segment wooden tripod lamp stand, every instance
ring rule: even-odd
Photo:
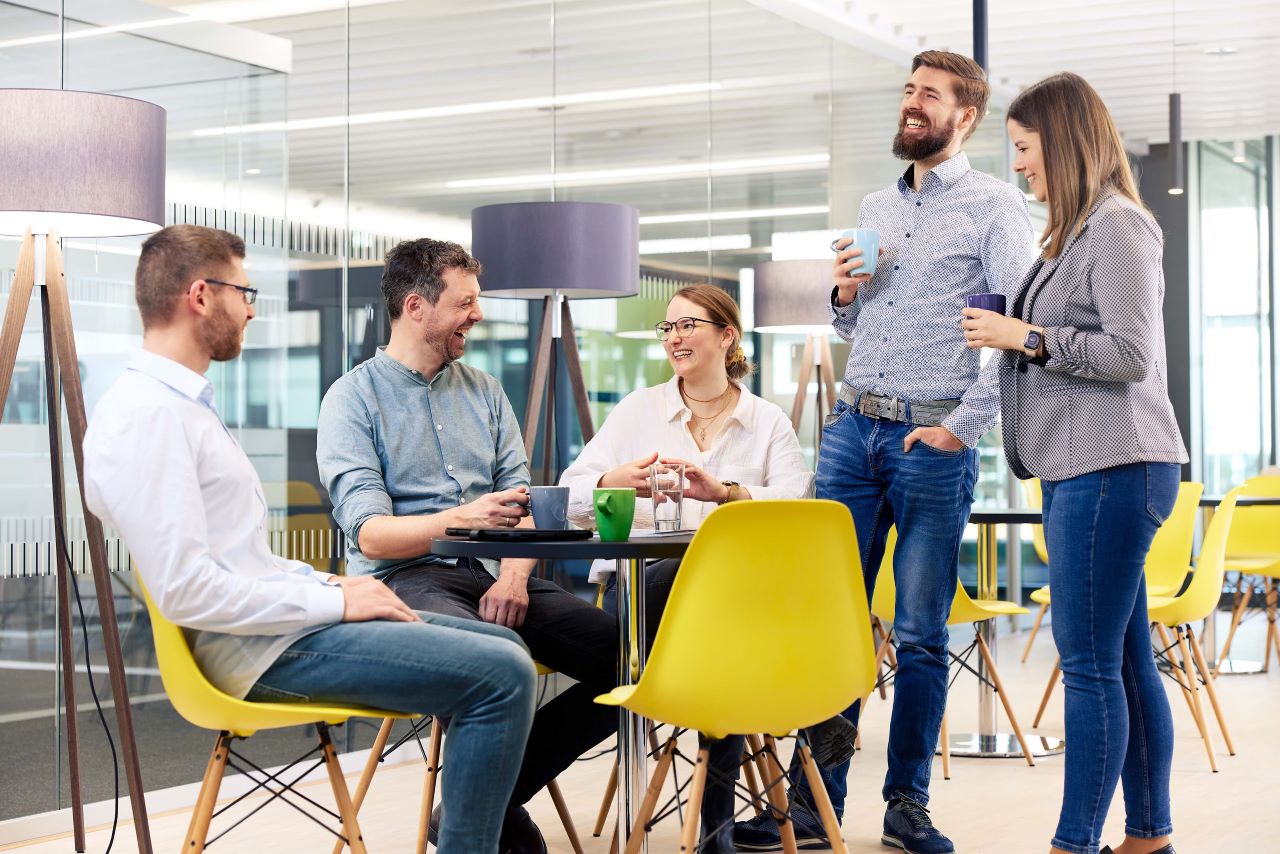
[[[810,378],[816,375],[817,391],[814,399],[815,421],[815,450],[820,443],[823,416],[834,408],[836,392],[830,337],[833,332],[827,310],[831,288],[831,264],[822,260],[763,261],[755,266],[754,290],[755,312],[755,332],[805,334],[806,338],[798,373],[797,388],[790,413],[793,429],[799,431]]]
[[[32,292],[40,288],[52,490],[52,513],[55,525],[56,585],[75,851],[85,852],[83,809],[74,684],[75,659],[70,606],[71,571],[63,470],[61,414],[64,402],[82,505],[84,498],[83,442],[87,420],[59,235],[94,238],[144,234],[158,229],[164,220],[166,112],[154,104],[123,97],[61,90],[0,89],[0,234],[23,235],[0,335],[0,411],[10,387]],[[152,850],[102,523],[86,510],[84,523],[122,756],[140,853]]]
[[[555,459],[556,434],[555,425],[558,362],[564,362],[584,443],[592,438],[594,430],[568,299],[633,297],[639,290],[639,229],[637,209],[622,204],[577,202],[532,202],[483,206],[472,211],[472,253],[483,265],[479,280],[483,296],[542,300],[542,329],[534,355],[525,423],[525,447],[534,483],[554,484],[563,462]],[[542,466],[535,468],[532,458],[538,435],[543,437]]]

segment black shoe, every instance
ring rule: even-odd
[[[951,854],[955,851],[953,843],[933,826],[925,807],[909,799],[900,797],[891,799],[884,817],[882,840],[882,845],[900,849],[910,854]]]
[[[509,807],[504,817],[499,843],[499,854],[546,854],[547,850],[544,840],[537,826],[523,807]],[[433,809],[428,825],[428,840],[433,845],[437,845],[438,830],[442,814],[443,802]]]
[[[804,730],[813,758],[818,765],[829,770],[852,758],[855,751],[857,728],[843,716],[838,715]]]
[[[783,848],[779,828],[770,809],[747,821],[737,822],[733,830],[733,842],[738,851],[779,851]],[[798,850],[829,849],[830,845],[822,828],[820,820],[802,806],[792,806],[792,824]]]
[[[1170,844],[1152,853],[1153,854],[1176,854],[1176,853],[1171,842]],[[1101,850],[1100,854],[1114,854],[1110,846],[1104,846]]]

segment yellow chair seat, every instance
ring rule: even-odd
[[[1038,605],[1051,605],[1050,587],[1046,585],[1032,592],[1029,598]]]
[[[1001,616],[1024,615],[1029,613],[1028,609],[1010,601],[1002,600],[984,600],[971,598],[963,587],[959,585],[948,619],[948,625],[957,625],[984,621]]]
[[[1225,560],[1225,570],[1232,572],[1242,572],[1254,575],[1260,575],[1280,578],[1280,553],[1271,554],[1259,553],[1229,554]]]
[[[1228,493],[1219,506],[1206,532],[1197,566],[1186,589],[1177,595],[1148,595],[1148,614],[1151,621],[1171,627],[1197,622],[1206,619],[1216,608],[1223,587],[1225,546],[1234,518],[1238,518],[1235,505],[1241,490],[1237,488]]]

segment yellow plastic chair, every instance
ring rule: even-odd
[[[1280,656],[1280,633],[1277,629],[1277,590],[1280,585],[1280,506],[1241,507],[1237,512],[1226,546],[1226,571],[1239,573],[1230,628],[1218,658],[1219,664],[1228,658],[1233,638],[1260,582],[1264,592],[1268,626],[1264,643],[1263,673],[1268,671],[1272,649]],[[1280,496],[1280,476],[1258,476],[1248,479],[1240,488],[1240,496]],[[1218,676],[1218,666],[1213,675]]]
[[[1179,682],[1204,743],[1212,770],[1218,771],[1211,734],[1199,698],[1199,684],[1204,686],[1230,755],[1236,752],[1224,718],[1209,670],[1192,624],[1211,617],[1215,612],[1223,586],[1226,550],[1230,532],[1242,516],[1234,505],[1245,488],[1239,487],[1225,496],[1207,529],[1197,565],[1185,590],[1174,596],[1148,596],[1149,617],[1161,636],[1165,648],[1155,653],[1170,663],[1173,676]],[[1174,628],[1177,638],[1176,643],[1170,639],[1167,628]],[[1178,659],[1172,654],[1176,646]]]
[[[787,779],[778,758],[775,738],[833,717],[869,691],[875,682],[869,617],[852,518],[844,505],[824,500],[763,500],[728,504],[706,518],[693,539],[677,576],[646,668],[636,685],[620,687],[596,699],[599,703],[622,706],[646,718],[697,731],[714,740],[735,733],[765,733],[766,793],[779,823],[785,851],[797,851],[783,788]],[[628,854],[638,851],[666,775],[677,755],[675,737],[666,740],[627,845]],[[797,736],[797,750],[833,851],[847,854],[836,818],[802,734]],[[708,750],[702,749],[695,764],[680,851],[693,851],[697,840],[699,811],[707,776]]]
[[[1199,502],[1204,490],[1204,484],[1193,482],[1182,482],[1171,514],[1156,532],[1145,564],[1146,582],[1148,595],[1168,596],[1177,593],[1186,581],[1190,566]],[[1030,598],[1040,606],[1022,656],[1022,662],[1025,663],[1043,618],[1051,603],[1050,590],[1047,584],[1033,592]],[[1024,487],[1030,507],[1042,507],[1039,479],[1024,481]],[[1035,525],[1033,529],[1035,547],[1041,561],[1049,563],[1042,525]],[[1046,696],[1052,693],[1052,685],[1057,677],[1056,671]],[[1039,713],[1033,726],[1038,726]]]
[[[225,770],[232,757],[246,761],[233,750],[233,741],[248,738],[258,731],[315,724],[320,744],[292,764],[304,763],[319,751],[320,757],[308,771],[325,764],[342,827],[336,835],[357,854],[365,853],[355,809],[328,732],[328,727],[345,723],[351,717],[405,718],[410,716],[384,710],[311,703],[265,703],[244,701],[225,694],[206,679],[196,663],[182,629],[165,618],[138,579],[149,611],[159,668],[166,693],[176,711],[192,725],[219,732],[205,773],[182,851],[203,852]],[[246,771],[242,772],[258,787],[272,794],[270,800],[278,798],[292,804],[284,794],[294,792],[293,785],[278,777],[264,782]]]
[[[1191,569],[1190,563],[1200,498],[1204,489],[1203,483],[1181,482],[1174,507],[1169,516],[1155,534],[1144,565],[1148,597],[1157,596],[1173,596],[1181,590]],[[1061,675],[1060,658],[1055,663],[1033,722],[1033,728],[1038,727]],[[1048,587],[1043,587],[1045,608],[1048,604]]]
[[[958,580],[947,625],[975,624],[974,641],[959,654],[948,650],[951,661],[961,668],[972,670],[967,661],[976,649],[984,662],[991,677],[991,685],[999,697],[1028,764],[1034,767],[1034,757],[1025,739],[1002,684],[991,651],[977,630],[977,624],[1001,616],[1028,614],[1027,609],[1013,602],[1001,600],[974,600]],[[876,581],[871,605],[872,613],[884,623],[892,624],[896,615],[896,581],[892,567],[897,538],[896,527],[890,530],[886,543],[885,553]],[[950,757],[945,714],[944,710],[943,730],[940,741],[945,779],[950,779]],[[875,664],[877,673],[891,647],[891,640],[887,635],[876,650]]]

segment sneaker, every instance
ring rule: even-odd
[[[955,850],[953,844],[933,826],[926,808],[908,798],[894,798],[889,801],[883,824],[882,844],[889,847],[900,849],[910,854],[952,854]]]
[[[767,810],[749,820],[735,823],[733,834],[733,842],[738,851],[779,851],[783,849],[779,828],[771,811]],[[792,823],[798,849],[807,850],[831,848],[819,819],[802,806],[795,806],[792,810]]]
[[[1170,844],[1152,853],[1153,854],[1175,854],[1175,851],[1171,842]],[[1114,854],[1110,846],[1104,846],[1101,850],[1100,854]]]
[[[804,730],[814,761],[823,768],[829,770],[852,758],[854,754],[857,735],[857,728],[843,716],[838,715]]]

